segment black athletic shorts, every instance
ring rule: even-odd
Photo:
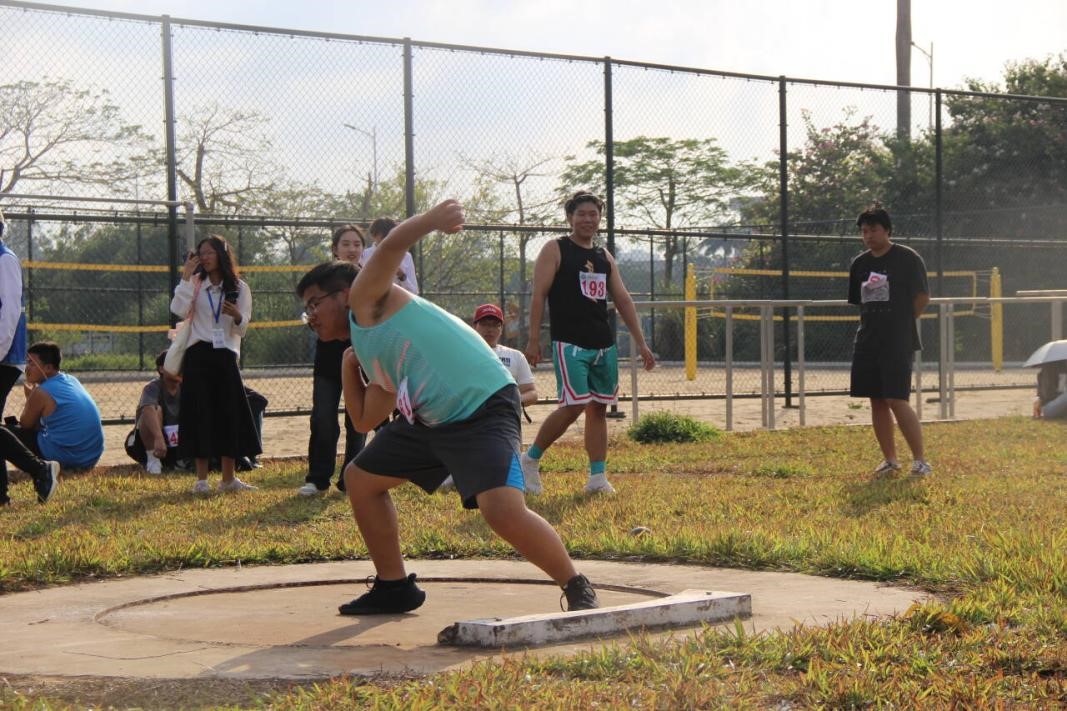
[[[913,355],[909,354],[893,354],[856,352],[853,357],[851,371],[850,396],[855,397],[907,400],[910,398]]]
[[[512,486],[525,492],[524,480],[519,462],[521,447],[521,403],[517,386],[509,384],[492,395],[466,420],[433,427],[410,423],[402,417],[390,422],[375,434],[369,443],[354,459],[354,465],[371,474],[407,479],[429,492],[434,492],[450,474],[466,508],[477,508],[476,496],[485,491],[503,486]]]

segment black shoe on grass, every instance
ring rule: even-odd
[[[599,608],[597,597],[592,585],[584,575],[578,574],[569,580],[564,588],[561,598],[561,608],[562,606],[562,598],[566,597],[567,603],[566,611],[586,610]]]
[[[415,584],[416,576],[413,572],[404,579],[389,581],[380,580],[376,575],[373,579],[373,584],[368,592],[338,608],[341,615],[377,615],[405,613],[420,607],[426,599],[426,593]]]
[[[33,482],[39,503],[44,504],[50,499],[58,484],[58,477],[60,470],[60,464],[55,461],[46,461],[44,469],[38,476],[34,477]]]

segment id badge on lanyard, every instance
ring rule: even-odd
[[[218,349],[222,349],[227,347],[226,345],[224,331],[219,325],[224,299],[220,289],[220,299],[218,307],[216,308],[213,301],[210,286],[207,290],[208,299],[215,325],[212,331],[212,340],[213,348]]]

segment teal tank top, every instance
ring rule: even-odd
[[[382,323],[366,328],[358,326],[350,314],[350,329],[353,348],[370,381],[397,395],[397,409],[411,422],[419,422],[430,427],[465,420],[495,392],[515,380],[481,336],[465,323],[427,300],[414,295],[410,302]]]

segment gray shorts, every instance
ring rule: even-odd
[[[395,419],[377,432],[370,442],[353,460],[356,466],[371,474],[407,479],[429,493],[434,492],[450,474],[466,508],[477,508],[476,496],[485,491],[503,486],[511,486],[525,492],[524,480],[519,462],[521,447],[521,406],[517,385],[509,384],[492,395],[466,420],[433,427],[410,423],[404,418]]]

